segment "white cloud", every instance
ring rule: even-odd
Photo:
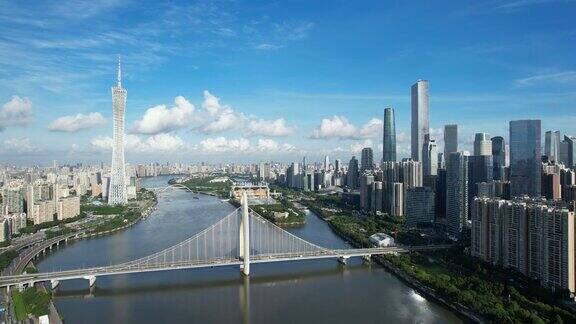
[[[35,150],[35,147],[31,143],[30,138],[10,138],[3,141],[3,145],[2,150],[6,153],[29,153]]]
[[[217,116],[216,119],[208,123],[201,127],[201,132],[208,134],[222,132],[233,129],[240,126],[241,123],[243,123],[243,116],[235,114],[232,110],[226,110]]]
[[[285,152],[292,152],[296,150],[296,147],[294,145],[286,143],[285,143],[283,144],[282,145],[282,150]]]
[[[276,151],[280,148],[279,144],[275,141],[271,139],[259,139],[258,142],[258,150],[265,152],[271,152]]]
[[[111,137],[99,136],[95,138],[93,138],[90,142],[91,146],[95,148],[95,149],[106,150],[111,150],[113,142],[113,140]]]
[[[547,74],[541,74],[515,80],[516,86],[521,87],[529,87],[544,84],[557,84],[576,85],[576,71],[566,71],[562,72]]]
[[[274,120],[267,120],[261,119],[255,120],[251,120],[248,125],[247,129],[247,135],[263,135],[267,136],[276,137],[286,136],[291,134],[293,130],[286,126],[286,121],[282,118]]]
[[[86,115],[80,113],[76,115],[65,116],[58,118],[51,123],[47,128],[51,131],[68,132],[76,132],[80,130],[87,129],[95,126],[100,125],[105,123],[105,118],[98,112],[93,112]]]
[[[256,46],[255,45],[255,49],[265,51],[274,51],[282,48],[284,46],[271,44],[265,43],[263,43]]]
[[[410,136],[408,133],[404,132],[400,132],[396,134],[397,155],[400,156],[404,156],[409,157],[411,154],[411,141]]]
[[[245,152],[250,150],[250,145],[249,140],[244,138],[234,139],[227,139],[224,137],[217,137],[215,138],[208,138],[200,142],[199,146],[201,151],[205,153],[218,153],[231,152],[236,153]]]
[[[359,138],[373,138],[377,137],[382,134],[383,128],[383,121],[379,119],[375,118],[373,118],[361,128],[359,132]]]
[[[241,114],[236,113],[230,106],[220,104],[220,99],[209,92],[210,91],[204,90],[204,99],[202,106],[210,117],[210,120],[203,125],[197,128],[201,132],[207,134],[222,132],[240,127],[246,118]]]
[[[144,140],[138,136],[134,135],[127,135],[125,138],[125,147],[128,152],[145,153],[151,153],[160,151],[165,152],[176,152],[185,149],[185,143],[179,136],[166,133],[161,133],[148,137]],[[91,140],[92,147],[101,150],[112,150],[113,139],[110,137],[99,136]]]
[[[165,133],[154,135],[150,137],[143,143],[145,148],[151,151],[176,151],[184,147],[185,145],[184,141],[178,136]]]
[[[184,96],[177,96],[174,100],[175,106],[171,108],[168,108],[164,105],[159,105],[148,109],[142,119],[136,121],[132,129],[132,132],[142,134],[157,134],[185,127],[191,124],[195,119],[194,113],[195,109],[194,105],[188,101]]]
[[[373,118],[365,124],[359,129],[344,117],[340,116],[334,116],[330,119],[323,119],[319,127],[313,130],[313,132],[310,138],[317,139],[352,139],[356,140],[361,139],[375,138],[381,135],[383,122],[379,119]]]
[[[3,105],[0,111],[0,131],[1,131],[8,127],[13,126],[20,126],[29,124],[33,120],[32,105],[31,101],[27,98],[21,98],[18,96],[13,96],[12,99]]]
[[[204,96],[204,100],[202,104],[202,106],[210,115],[214,117],[218,115],[221,111],[229,109],[231,109],[227,106],[222,106],[220,103],[220,98],[217,97],[211,94],[208,90],[204,90],[203,94]]]
[[[257,150],[262,152],[271,153],[283,153],[292,152],[296,150],[296,148],[293,144],[283,143],[281,144],[271,139],[258,139],[258,141]]]
[[[350,152],[355,153],[361,152],[362,149],[368,147],[372,147],[373,145],[373,144],[372,140],[368,139],[364,140],[366,141],[354,143],[350,145]]]
[[[332,139],[330,138],[346,139],[353,138],[357,132],[357,128],[352,124],[344,117],[338,116],[334,116],[330,119],[326,118],[322,120],[320,125],[318,128],[314,129],[311,138],[318,139]]]
[[[508,9],[524,7],[552,2],[554,1],[552,0],[519,0],[517,1],[513,1],[504,3],[496,7],[498,9]]]

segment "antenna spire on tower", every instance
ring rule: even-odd
[[[118,64],[117,79],[117,83],[119,88],[121,88],[121,59],[119,55],[118,57]]]

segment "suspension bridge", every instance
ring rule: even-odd
[[[243,275],[250,275],[250,264],[330,258],[335,258],[344,264],[349,257],[363,257],[368,259],[373,255],[379,254],[407,252],[411,250],[431,249],[435,247],[406,248],[398,247],[382,247],[351,249],[327,249],[304,240],[286,231],[249,209],[246,195],[244,193],[241,206],[216,223],[191,237],[177,244],[156,253],[131,261],[115,265],[49,272],[26,274],[14,274],[0,277],[0,286],[9,290],[14,287],[21,289],[39,282],[50,282],[52,288],[56,288],[60,281],[78,279],[88,280],[91,287],[95,284],[97,277],[125,274],[224,266],[239,266]]]

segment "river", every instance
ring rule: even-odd
[[[89,289],[87,280],[62,281],[54,297],[56,307],[67,323],[264,323],[462,323],[456,315],[419,294],[377,264],[365,265],[360,259],[351,259],[345,267],[334,260],[328,259],[252,265],[250,278],[244,278],[237,267],[223,267],[113,276],[97,278],[96,287]],[[230,213],[234,208],[214,197],[201,195],[196,199],[192,199],[192,194],[183,190],[168,190],[158,196],[158,209],[151,216],[128,229],[109,236],[73,242],[49,254],[38,263],[40,271],[107,265],[127,261],[156,252],[181,241],[204,229]],[[328,248],[345,248],[350,245],[338,237],[315,213],[309,213],[306,225],[288,230],[306,240]],[[143,187],[164,186],[170,177],[143,178]]]

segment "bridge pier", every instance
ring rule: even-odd
[[[244,190],[242,197],[242,216],[240,224],[240,231],[239,229],[240,237],[239,247],[240,259],[244,261],[240,268],[242,272],[245,276],[249,276],[250,268],[250,254],[249,221],[248,200],[246,192]]]
[[[51,289],[54,290],[59,286],[59,280],[53,280],[49,281],[51,282]]]
[[[341,256],[339,257],[338,258],[338,262],[344,265],[348,264],[347,263],[347,261],[349,257],[347,256]]]
[[[364,262],[369,263],[371,263],[372,259],[371,260],[371,255],[364,255],[362,258]]]
[[[95,285],[96,281],[96,276],[86,276],[83,278],[89,281],[89,286],[92,287]]]

